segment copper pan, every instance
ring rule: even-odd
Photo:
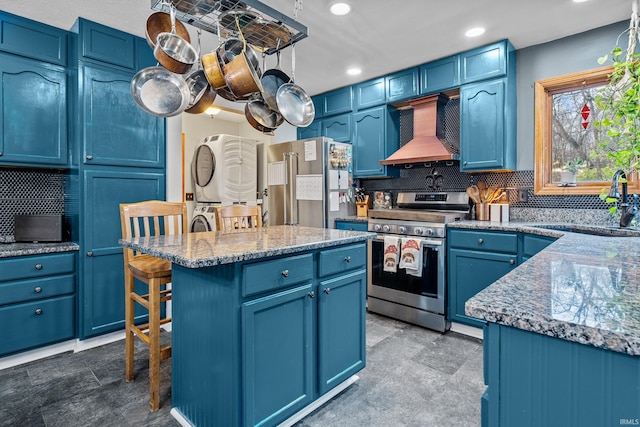
[[[202,55],[201,62],[207,79],[212,87],[217,90],[228,86],[224,77],[222,68],[217,50],[214,50],[206,54]]]
[[[146,30],[146,41],[153,50],[155,48],[157,37],[160,33],[171,31],[171,15],[165,12],[156,12],[147,17]],[[190,35],[183,23],[179,21],[175,21],[175,31],[178,36],[190,43]]]
[[[157,35],[156,42],[154,49],[154,55],[157,61],[163,66],[170,71],[179,74],[183,74],[190,70],[193,65],[198,59],[198,54],[188,41],[179,36],[176,32],[175,8],[171,6],[170,14],[171,28],[171,32],[163,32]]]

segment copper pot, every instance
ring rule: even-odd
[[[154,49],[157,43],[156,41],[159,34],[165,32],[170,32],[172,28],[171,23],[171,15],[165,12],[156,12],[147,17],[146,30],[146,38],[147,42],[152,49]],[[182,22],[176,20],[175,25],[175,30],[176,34],[186,41],[190,43],[190,36],[188,31]]]
[[[202,113],[213,104],[216,97],[216,91],[211,87],[206,78],[203,70],[199,69],[192,72],[185,78],[185,80],[190,89],[190,94],[191,96],[189,104],[185,110],[185,112],[193,114],[198,114]]]
[[[170,12],[171,31],[158,34],[156,40],[156,44],[154,48],[154,56],[159,63],[171,72],[179,74],[183,74],[189,71],[198,58],[198,54],[188,41],[181,37],[177,33],[177,26],[175,16],[175,9],[172,5]]]
[[[261,91],[260,77],[258,71],[250,63],[245,49],[241,54],[236,56],[228,63],[223,66],[223,74],[228,87],[233,94],[239,98],[249,94]]]
[[[224,77],[222,68],[218,54],[217,49],[202,56],[201,61],[206,77],[213,89],[217,90],[228,86]]]

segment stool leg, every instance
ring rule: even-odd
[[[125,379],[128,382],[133,380],[134,366],[134,335],[131,328],[134,322],[134,310],[135,306],[134,301],[130,296],[134,289],[134,282],[135,280],[128,268],[125,268]]]
[[[151,279],[149,283],[149,335],[150,339],[149,352],[149,368],[150,390],[150,410],[155,411],[159,409],[160,357],[160,281],[156,279]]]

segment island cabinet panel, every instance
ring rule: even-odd
[[[247,296],[262,292],[274,290],[287,287],[313,278],[313,254],[306,254],[304,255],[282,258],[257,264],[248,264],[243,266],[243,296]]]
[[[0,53],[0,112],[2,119],[0,123],[0,164],[27,166],[46,166],[65,167],[67,163],[67,76],[64,68],[6,54]]]
[[[524,233],[523,238],[523,248],[521,256],[521,262],[525,261],[558,239],[554,237],[544,236],[529,234]]]
[[[628,425],[638,425],[640,402],[640,357],[598,348],[489,322],[484,334],[490,338],[484,341],[484,352],[490,358],[486,381],[488,385],[486,403],[482,405],[483,425],[494,427],[521,426],[586,426],[590,427]]]
[[[366,269],[361,269],[348,274],[320,282],[318,290],[318,365],[319,393],[323,394],[347,379],[351,376],[365,367],[366,337],[365,331],[366,319]]]
[[[42,255],[11,257],[0,260],[0,323],[3,329],[0,345],[0,356],[6,355],[74,338],[75,330],[75,252]]]
[[[366,270],[360,261],[366,259],[366,242],[308,250],[294,254],[193,269],[173,264],[172,303],[173,328],[172,381],[172,407],[194,425],[273,426],[278,425],[365,367],[365,322]],[[300,282],[282,283],[280,267],[288,265],[293,273],[297,264],[305,266],[308,259],[313,260],[311,277]],[[263,287],[259,294],[243,296],[248,275],[257,280],[258,271],[264,271],[261,280],[272,284]],[[346,253],[360,267],[337,272],[333,266],[335,257],[343,258]],[[320,270],[318,259],[328,260],[330,267]]]
[[[346,272],[353,269],[365,267],[366,261],[366,252],[358,249],[360,249],[362,245],[351,245],[322,251],[319,255],[318,267],[319,273],[322,277],[342,272]]]
[[[242,304],[243,361],[242,376],[243,380],[244,426],[267,425],[280,422],[289,415],[301,409],[313,400],[315,335],[314,331],[315,305],[313,285],[309,284]]]

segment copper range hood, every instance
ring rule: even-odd
[[[454,152],[451,148],[444,144],[437,135],[442,133],[441,129],[442,125],[438,118],[438,103],[446,103],[447,99],[444,95],[437,94],[430,96],[410,101],[409,104],[414,110],[413,122],[414,131],[413,133],[414,137],[386,159],[379,162],[383,165],[394,165],[449,160],[459,160],[459,153]]]

